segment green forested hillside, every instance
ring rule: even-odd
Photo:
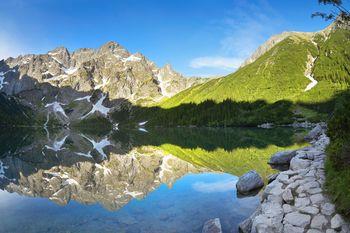
[[[136,107],[133,116],[136,120],[148,120],[150,125],[167,125],[171,126],[184,125],[231,126],[254,126],[266,122],[281,124],[291,123],[295,121],[323,121],[329,118],[334,106],[335,101],[342,93],[348,89],[350,81],[350,31],[339,28],[329,28],[317,33],[292,33],[253,62],[241,68],[234,73],[222,78],[215,79],[188,89],[161,103],[157,106],[147,108],[141,107]],[[311,83],[310,76],[318,82],[314,87],[306,91],[306,87]]]
[[[230,99],[234,101],[254,101],[261,99],[271,103],[281,100],[285,100],[309,102],[319,102],[329,99],[338,90],[346,89],[350,79],[350,33],[348,30],[338,29],[325,36],[321,33],[314,35],[310,34],[296,33],[288,37],[264,54],[254,62],[225,77],[212,80],[204,84],[188,89],[169,99],[159,105],[164,108],[170,108],[185,103],[200,103],[209,99],[220,102],[226,99]],[[310,80],[305,77],[305,72],[309,54],[316,58],[312,71],[313,74],[318,83],[314,88],[306,92],[304,91]]]

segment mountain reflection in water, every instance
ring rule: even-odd
[[[258,197],[237,198],[235,187],[238,176],[252,169],[256,170],[265,178],[274,171],[266,163],[271,154],[284,148],[301,147],[296,142],[296,132],[290,129],[275,129],[271,130],[247,129],[173,128],[175,129],[147,129],[147,132],[135,130],[109,132],[107,135],[95,135],[70,130],[42,131],[32,131],[28,129],[9,129],[0,133],[0,189],[0,218],[4,220],[1,232],[49,232],[200,232],[202,225],[207,219],[220,217],[225,232],[235,230],[239,222],[250,214],[259,202]],[[28,223],[33,215],[37,217],[35,221]],[[31,224],[31,228],[20,228],[27,224]],[[47,216],[50,211],[51,219]]]

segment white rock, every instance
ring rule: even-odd
[[[331,220],[331,228],[334,229],[339,230],[343,224],[344,222],[343,218],[338,214],[336,214]]]
[[[285,184],[289,184],[290,183],[289,178],[289,176],[282,173],[280,173],[277,177],[276,179],[281,182]]]
[[[285,214],[290,213],[294,211],[294,208],[292,206],[288,204],[285,204],[282,206],[283,210],[283,211]]]
[[[306,190],[306,192],[312,195],[313,194],[321,193],[323,190],[320,188],[316,188],[312,189]]]
[[[283,193],[282,196],[283,200],[287,203],[290,203],[294,200],[293,195],[290,189],[286,189]]]
[[[335,230],[331,229],[327,229],[326,232],[327,233],[337,233]]]
[[[304,228],[300,227],[297,227],[289,224],[285,224],[283,229],[283,233],[302,233],[304,232]]]
[[[310,196],[310,197],[312,204],[321,204],[325,200],[323,195],[321,194],[317,194]]]
[[[262,209],[262,211],[264,214],[266,216],[270,218],[279,217],[283,216],[283,210],[281,206],[276,203],[270,202],[266,202],[261,205]]]
[[[299,157],[295,157],[291,160],[290,165],[290,169],[295,170],[304,169],[310,166],[310,161],[298,158]]]
[[[302,227],[304,228],[310,224],[311,218],[309,215],[302,214],[297,212],[293,212],[285,215],[284,219],[285,223],[288,223],[294,226]]]
[[[295,206],[298,207],[305,207],[309,205],[310,205],[310,198],[306,197],[302,198],[296,198],[295,201]]]
[[[308,214],[315,215],[319,213],[319,209],[313,206],[305,206],[307,207],[302,207],[297,209],[302,213]]]
[[[315,216],[314,216],[311,222],[311,228],[320,229],[318,230],[323,230],[328,223],[328,221],[325,216],[324,216],[320,214],[319,214]]]
[[[306,232],[309,233],[323,233],[321,231],[314,229],[310,229]]]
[[[330,203],[326,203],[321,206],[321,210],[322,214],[330,216],[331,215],[335,212],[335,205]]]

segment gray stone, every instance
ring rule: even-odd
[[[268,183],[270,183],[276,179],[279,174],[280,173],[274,173],[276,174],[272,174],[267,177],[268,181]]]
[[[237,191],[240,193],[245,194],[258,189],[262,188],[264,185],[263,181],[261,177],[257,172],[252,170],[240,177],[237,183],[236,184]]]
[[[350,225],[348,222],[347,224],[343,224],[342,227],[341,232],[339,233],[349,233],[350,231]]]
[[[295,206],[298,207],[305,207],[309,205],[310,203],[310,198],[306,197],[302,198],[296,198],[295,201]]]
[[[282,206],[283,210],[283,211],[285,214],[290,213],[294,211],[294,208],[292,206],[288,204],[285,204]]]
[[[294,150],[286,150],[288,151],[283,151],[275,153],[270,159],[268,163],[272,165],[282,165],[289,164],[292,158],[296,155],[296,151]]]
[[[301,227],[305,228],[307,226],[310,224],[311,218],[309,215],[303,214],[297,212],[293,212],[285,215],[284,219],[285,223],[288,223],[294,226]]]
[[[344,221],[342,217],[338,214],[336,214],[331,220],[331,228],[336,230],[340,230],[342,225],[343,225]]]
[[[313,194],[321,193],[322,191],[322,189],[320,188],[316,188],[312,189],[306,190],[306,192],[312,195]]]
[[[202,230],[202,233],[222,233],[221,225],[220,220],[219,218],[214,218],[216,219],[211,219],[205,222]]]
[[[335,230],[331,229],[327,229],[326,232],[327,233],[337,233]]]
[[[304,232],[304,228],[300,227],[297,227],[290,224],[285,224],[283,229],[283,233],[302,233]]]
[[[326,203],[321,206],[321,210],[322,214],[330,216],[331,215],[335,212],[335,205],[330,203]]]
[[[290,165],[290,169],[295,170],[305,169],[306,168],[310,166],[310,161],[302,159],[295,157],[291,160]]]
[[[286,189],[283,193],[282,196],[283,200],[287,203],[290,203],[294,200],[293,195],[290,189]]]
[[[281,182],[285,184],[289,184],[290,183],[289,178],[289,176],[282,173],[280,173],[277,177],[276,179]]]
[[[304,207],[301,207],[297,209],[302,213],[308,214],[315,215],[319,213],[319,209],[313,206],[308,206]]]
[[[261,214],[261,206],[259,206],[253,214],[248,218],[239,224],[239,229],[240,233],[251,233],[252,229],[252,225],[253,221],[257,216]]]
[[[310,229],[306,232],[309,233],[323,233],[321,231],[314,229]]]
[[[263,211],[264,215],[270,218],[278,217],[283,216],[283,210],[281,206],[276,203],[270,202],[266,202],[261,205],[262,209],[262,213]]]
[[[314,216],[311,222],[311,228],[320,229],[318,230],[323,230],[326,226],[328,223],[328,221],[325,216],[324,216],[320,214],[319,214],[315,216]]]
[[[321,125],[318,124],[318,125],[311,130],[305,137],[305,140],[309,140],[310,141],[315,139],[319,137],[323,132],[324,131]]]
[[[323,195],[321,194],[314,194],[316,195],[311,195],[310,197],[312,204],[321,204],[325,200]]]
[[[282,225],[283,214],[277,217],[269,217],[263,214],[259,215],[254,219],[254,220],[252,224],[252,229],[251,233],[258,233],[262,232],[263,233],[278,232],[282,232],[283,230],[283,223]]]

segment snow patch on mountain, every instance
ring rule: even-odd
[[[53,145],[51,146],[45,145],[46,148],[50,150],[52,150],[56,152],[57,152],[64,149],[64,148],[61,147],[64,145],[64,144],[68,136],[68,135],[66,136],[60,140],[58,140],[54,141]]]
[[[45,108],[52,108],[52,110],[56,113],[60,113],[67,118],[68,118],[68,117],[65,112],[61,105],[65,105],[61,103],[60,103],[56,101],[55,102],[48,104],[45,105]]]
[[[92,139],[91,139],[84,135],[80,135],[87,140],[92,144],[93,148],[94,149],[100,153],[103,157],[103,159],[107,159],[107,156],[103,150],[106,146],[108,146],[112,145],[110,141],[109,141],[107,137],[103,138],[101,141],[97,142]]]
[[[304,73],[305,77],[307,78],[311,81],[307,86],[304,91],[306,91],[305,92],[310,90],[317,85],[318,81],[314,79],[313,75],[312,73],[315,62],[317,58],[318,57],[314,57],[310,54],[309,53],[307,62],[306,67],[306,69]]]
[[[78,67],[71,67],[67,69],[65,67],[63,70],[66,74],[71,75],[75,73],[78,69]]]
[[[17,72],[13,69],[10,70],[5,72],[2,72],[1,70],[0,75],[0,90],[4,87],[2,86],[9,83],[4,81],[5,77],[6,74],[10,72]]]
[[[124,59],[121,60],[124,62],[135,62],[143,60],[141,58],[136,56],[137,55],[132,54],[134,55],[131,55],[128,57]]]
[[[103,94],[101,98],[97,101],[97,103],[93,105],[93,107],[91,111],[85,115],[81,117],[81,119],[85,119],[88,116],[96,112],[100,112],[102,115],[107,116],[107,115],[110,110],[111,109],[104,106],[103,105],[103,101],[104,101],[106,97],[107,96]]]
[[[91,102],[91,97],[93,96],[90,95],[88,96],[77,98],[73,101],[81,101],[85,100],[89,102]]]
[[[8,178],[5,176],[5,169],[9,169],[8,168],[6,165],[5,167],[2,161],[0,161],[0,179]]]

